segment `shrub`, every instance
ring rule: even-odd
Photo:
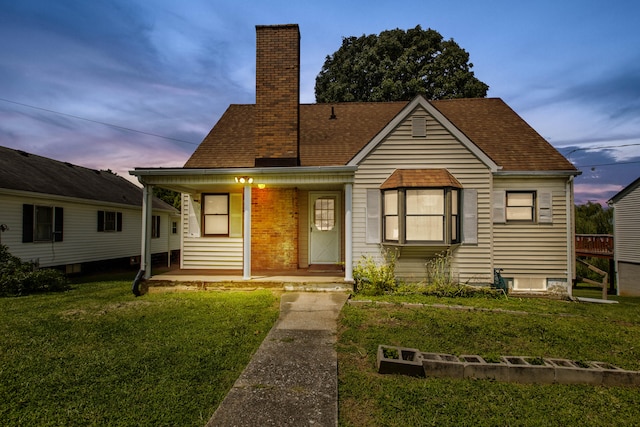
[[[354,289],[356,293],[361,293],[365,295],[381,295],[394,292],[398,288],[398,283],[395,274],[395,269],[397,257],[397,251],[393,250],[383,250],[382,254],[384,258],[384,263],[379,263],[370,256],[363,256],[354,269],[353,274],[355,284]]]
[[[9,253],[8,249],[5,245],[0,245],[0,296],[18,296],[27,295],[32,293],[62,291],[70,289],[67,279],[62,273],[56,270],[48,269],[36,269],[34,263],[23,262],[18,258]]]
[[[455,284],[453,273],[451,266],[452,262],[451,250],[446,251],[438,254],[432,258],[428,259],[425,265],[427,276],[427,284],[438,286],[446,286]]]

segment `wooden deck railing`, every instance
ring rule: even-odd
[[[613,235],[595,235],[577,234],[575,237],[575,248],[576,256],[598,257],[607,258],[612,258],[614,253],[614,241]]]

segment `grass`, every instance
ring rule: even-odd
[[[377,374],[375,367],[377,346],[381,344],[416,348],[423,351],[456,354],[477,354],[493,360],[501,355],[516,355],[604,361],[630,370],[640,370],[640,299],[609,297],[618,300],[619,304],[587,304],[554,300],[509,298],[495,299],[474,298],[442,299],[421,296],[379,297],[378,299],[393,302],[407,301],[425,303],[424,307],[374,304],[362,306],[345,306],[341,314],[338,339],[340,414],[340,426],[460,425],[493,426],[635,425],[640,417],[640,391],[629,388],[611,388],[580,385],[524,385],[482,380],[420,379],[402,376]]]
[[[66,293],[0,299],[0,416],[3,425],[78,426],[117,425],[158,426],[201,426],[205,424],[233,384],[277,318],[279,298],[269,291],[219,293],[213,292],[161,293],[135,298],[130,291],[131,281],[108,281],[73,285],[74,289]]]
[[[69,425],[204,426],[276,320],[279,298],[269,291],[154,293],[136,299],[130,292],[131,280],[107,281],[101,278],[74,286],[74,290],[65,293],[0,299],[0,417],[5,425]],[[522,385],[480,380],[423,379],[375,373],[375,353],[379,344],[413,347],[423,351],[459,354],[478,354],[491,360],[501,355],[520,355],[604,361],[627,369],[640,370],[640,299],[609,297],[621,302],[615,305],[584,304],[540,299],[441,298],[409,295],[371,298],[392,303],[415,302],[425,306],[379,305],[345,306],[340,316],[338,341],[340,426],[453,425],[495,426],[634,425],[640,417],[640,391],[628,388],[610,388],[579,385]]]

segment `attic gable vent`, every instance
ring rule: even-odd
[[[413,117],[412,120],[412,137],[426,137],[426,117]]]

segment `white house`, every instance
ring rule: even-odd
[[[94,170],[71,164],[0,146],[0,223],[7,229],[0,234],[0,243],[8,247],[9,252],[25,261],[34,261],[43,267],[63,267],[67,273],[81,272],[89,263],[108,262],[112,264],[129,265],[133,258],[136,263],[141,255],[141,235],[142,189],[125,179],[107,171]],[[178,210],[158,199],[154,199],[151,254],[169,259],[172,251],[180,251],[180,236],[178,232],[179,215]]]
[[[613,207],[614,227],[614,261],[618,294],[624,296],[640,296],[640,177],[610,199],[609,204]]]

